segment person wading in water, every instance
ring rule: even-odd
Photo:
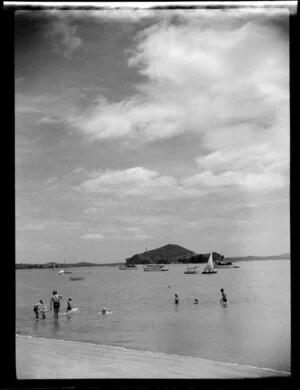
[[[58,319],[58,315],[60,306],[60,301],[62,297],[61,295],[58,295],[56,290],[54,290],[53,293],[53,295],[50,300],[50,311],[52,310],[52,306],[53,306],[54,314],[54,319]]]

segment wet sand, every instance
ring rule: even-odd
[[[283,377],[291,375],[285,372],[227,363],[216,362],[200,358],[177,356],[143,351],[127,350],[118,347],[66,341],[31,338],[24,336],[16,336],[16,363],[18,379],[67,379],[110,378],[196,378],[200,379],[212,378],[216,379],[229,378],[246,378]]]

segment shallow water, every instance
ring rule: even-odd
[[[290,260],[264,260],[239,263],[240,269],[218,269],[218,274],[208,275],[184,275],[185,266],[180,264],[168,265],[169,272],[145,272],[141,270],[120,270],[116,267],[73,268],[73,275],[84,275],[85,281],[70,281],[69,275],[58,275],[52,270],[16,270],[16,330],[23,334],[39,337],[80,341],[119,346],[124,348],[198,357],[214,360],[269,368],[286,371],[290,371]],[[46,320],[35,321],[33,306],[40,298],[49,306],[50,297],[54,288],[63,296],[59,320],[54,322],[52,312],[46,313]],[[74,307],[79,308],[68,317],[65,313],[68,296],[73,296]],[[229,302],[226,308],[222,307],[219,302],[222,286],[227,294]],[[174,305],[174,293],[179,295],[180,305]],[[110,312],[106,316],[101,313],[103,306]],[[192,304],[195,297],[199,299],[199,305]]]

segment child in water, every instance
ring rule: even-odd
[[[69,297],[67,303],[67,311],[66,309],[67,314],[71,312],[72,310],[72,305],[73,305],[72,301],[72,297]]]
[[[177,294],[175,294],[175,302],[174,300],[175,304],[179,304],[179,299]]]
[[[39,318],[39,313],[41,310],[41,305],[43,305],[43,301],[41,299],[39,302],[35,304],[33,310],[36,316],[37,321]]]
[[[227,303],[227,297],[225,293],[223,288],[221,288],[221,291],[220,289],[222,296],[222,297],[220,301],[222,302],[220,303]]]
[[[42,315],[42,319],[46,319],[46,315],[45,314],[48,309],[47,306],[42,303],[43,302],[41,301],[40,301],[42,304],[41,303],[40,310],[40,311]]]

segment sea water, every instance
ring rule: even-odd
[[[70,340],[117,346],[131,349],[205,358],[212,360],[290,371],[290,353],[291,349],[290,322],[290,260],[256,260],[239,262],[240,268],[226,269],[218,269],[218,273],[210,275],[201,275],[204,265],[200,263],[200,274],[184,275],[185,266],[181,264],[168,264],[169,272],[143,272],[142,266],[137,270],[119,270],[118,267],[107,266],[84,268],[72,268],[73,276],[85,276],[83,281],[71,281],[68,275],[59,275],[51,269],[31,270],[16,270],[16,331],[24,335],[53,339]],[[42,298],[49,308],[51,294],[55,288],[62,297],[59,321],[53,320],[53,312],[47,312],[45,320],[36,321],[32,306]],[[220,288],[224,288],[228,298],[228,305],[225,309],[220,303]],[[69,316],[65,314],[68,297],[72,297],[75,310]],[[179,295],[179,305],[174,304],[174,293]],[[109,313],[104,315],[100,312],[104,306]],[[193,304],[194,298],[198,298],[199,304]]]

